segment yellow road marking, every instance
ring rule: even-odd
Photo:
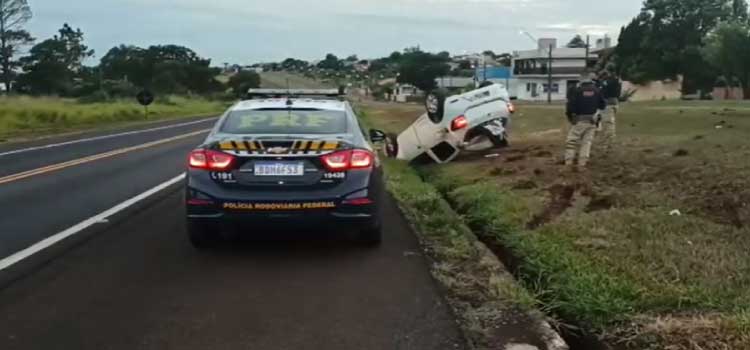
[[[68,168],[74,166],[91,162],[98,160],[112,157],[130,152],[144,149],[164,144],[178,140],[199,135],[210,131],[211,129],[202,130],[169,138],[151,142],[141,145],[124,148],[82,158],[61,163],[51,165],[3,177],[0,177],[0,184],[3,184],[23,179],[30,177]]]

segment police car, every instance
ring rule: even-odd
[[[437,163],[445,163],[454,159],[463,151],[481,151],[497,147],[508,146],[507,130],[511,116],[515,109],[504,86],[487,82],[478,89],[461,94],[450,96],[439,90],[427,94],[425,104],[426,112],[398,136],[391,135],[387,138],[385,150],[388,156],[409,161],[433,161]]]
[[[385,134],[377,129],[366,134],[350,104],[341,98],[343,90],[284,90],[250,89],[247,99],[232,106],[218,121],[203,144],[189,153],[186,188],[187,229],[191,243],[198,248],[210,247],[226,235],[249,235],[289,227],[327,230],[338,229],[356,233],[360,242],[375,245],[381,242],[382,221],[379,210],[383,189],[383,176],[380,162],[370,143],[383,141]]]

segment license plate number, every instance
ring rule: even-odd
[[[300,162],[264,162],[262,163],[256,163],[254,169],[254,174],[257,176],[304,176],[304,164]]]

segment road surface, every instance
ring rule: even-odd
[[[385,242],[379,249],[368,249],[316,230],[275,239],[245,241],[207,253],[194,250],[185,238],[180,177],[187,152],[201,141],[214,119],[192,119],[154,124],[129,130],[85,134],[12,145],[0,145],[0,349],[333,349],[462,349],[465,342],[428,272],[427,263],[407,225],[391,200],[385,206]]]

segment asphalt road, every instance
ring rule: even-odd
[[[209,253],[194,250],[185,238],[181,188],[179,182],[62,242],[32,255],[0,273],[0,349],[462,349],[464,341],[428,270],[427,262],[406,222],[390,199],[384,208],[386,230],[382,248],[364,248],[318,229],[259,240],[246,240]],[[200,142],[210,121],[101,139],[101,134],[89,134],[0,147],[0,262],[44,239],[81,222],[182,173],[187,152]],[[74,142],[55,147],[38,148],[66,142]]]

